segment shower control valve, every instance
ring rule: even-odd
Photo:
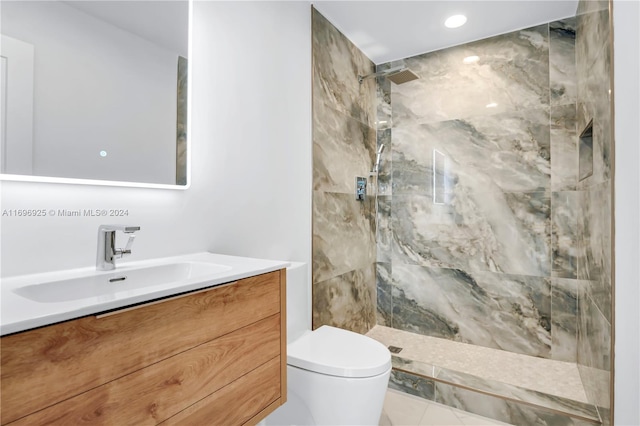
[[[364,177],[356,177],[356,200],[363,201],[366,199],[366,191],[367,179]]]

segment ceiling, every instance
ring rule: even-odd
[[[375,63],[379,64],[481,39],[576,15],[578,0],[489,0],[379,1],[348,1],[314,0],[314,7],[331,22]],[[443,23],[450,15],[463,14],[469,18],[464,26],[454,29],[446,28]]]

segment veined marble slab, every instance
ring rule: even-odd
[[[368,178],[376,157],[376,130],[367,125],[330,107],[323,102],[314,99],[313,120],[313,189],[322,191],[342,193],[353,195],[355,186],[355,177],[360,176]]]
[[[578,306],[578,287],[587,283],[571,279],[552,278],[551,315],[551,334],[552,338],[551,355],[551,359],[569,362],[577,362],[577,338]]]
[[[550,190],[551,157],[549,117],[549,108],[532,108],[524,110],[511,111],[487,116],[479,115],[453,120],[433,122],[421,124],[416,121],[399,123],[392,129],[394,194],[413,193],[431,194],[433,185],[433,169],[435,150],[443,157],[446,182],[445,192],[452,192],[454,184],[471,185],[482,185],[483,191],[498,190],[506,192],[528,192]],[[402,105],[394,101],[394,114]]]
[[[597,12],[577,16],[576,45],[577,71],[577,129],[579,136],[591,120],[593,120],[593,175],[579,182],[578,187],[584,189],[601,183],[610,179],[611,171],[611,128],[612,124],[611,103],[611,50],[608,9]]]
[[[374,64],[334,26],[316,10],[312,8],[312,47],[314,76],[313,81],[313,90],[314,98],[318,98],[333,108],[362,122],[370,127],[375,128],[376,116],[376,84],[375,79],[369,79],[360,84],[358,80],[358,75],[368,75],[374,72],[375,68]]]
[[[589,285],[589,295],[608,321],[611,321],[611,209],[611,182],[608,181],[581,193],[580,215],[578,217],[578,238],[581,249],[578,253],[578,278],[587,281]]]
[[[405,265],[394,263],[392,267],[393,283],[392,287],[393,303],[392,326],[399,329],[476,345],[546,358],[550,358],[551,336],[550,331],[551,299],[549,279],[543,278],[479,272],[471,275],[459,270]]]
[[[356,200],[353,194],[332,193],[313,190],[313,282],[318,283],[373,264],[376,257],[376,249],[373,219],[374,213],[374,200],[370,197],[365,202]]]
[[[579,254],[578,243],[578,217],[580,206],[580,194],[575,191],[564,191],[562,192],[553,192],[551,200],[552,242],[552,255],[553,269],[552,274],[555,277],[566,278],[577,278],[577,258]]]
[[[565,105],[551,107],[551,123],[550,134],[551,156],[551,191],[561,191],[576,190],[578,179],[578,149],[576,127],[576,103]]]
[[[469,273],[477,271],[488,271],[544,277],[551,274],[550,221],[550,200],[547,193],[507,193],[483,190],[482,183],[470,180],[465,184],[457,184],[448,201],[442,204],[434,203],[432,197],[419,195],[394,195],[392,199],[391,228],[393,236],[392,253],[394,262],[465,270]]]
[[[348,272],[344,274],[313,285],[313,327],[316,328],[322,325],[329,325],[364,334],[376,324],[376,308],[375,265],[371,264],[366,267]]]
[[[408,121],[430,122],[451,120],[472,116],[491,115],[496,112],[534,108],[549,104],[549,49],[548,26],[543,25],[405,59],[407,66],[422,78],[405,84],[392,86],[392,97],[394,127]],[[478,62],[465,63],[464,59],[471,56],[478,56]],[[488,103],[497,105],[487,108]],[[397,103],[404,108],[396,108]]]
[[[575,54],[576,18],[574,17],[549,23],[549,30],[550,37],[549,42],[550,88],[550,99],[551,105],[562,105],[571,104],[575,105],[576,99],[576,71]]]

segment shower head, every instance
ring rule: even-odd
[[[420,77],[410,70],[405,66],[399,66],[367,75],[363,76],[358,75],[358,80],[361,85],[366,79],[382,76],[387,77],[391,81],[396,84],[402,84],[419,78]]]

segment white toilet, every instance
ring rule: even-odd
[[[307,264],[294,262],[287,270],[287,380],[288,394],[286,403],[265,419],[265,425],[378,425],[391,370],[391,357],[387,348],[380,343],[363,335],[329,326],[323,326],[311,332],[311,306],[307,281]]]

